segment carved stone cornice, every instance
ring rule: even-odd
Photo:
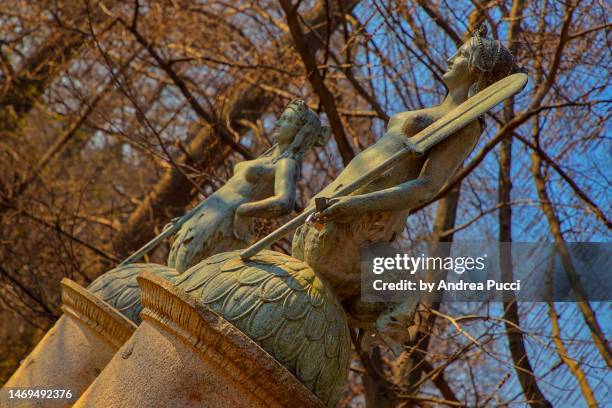
[[[269,354],[237,328],[208,307],[199,303],[191,296],[171,283],[149,272],[145,272],[137,278],[141,289],[141,300],[144,308],[141,314],[142,319],[160,327],[174,335],[190,347],[205,361],[216,366],[232,380],[242,385],[261,401],[269,401],[270,405],[320,407],[324,406],[320,400]]]
[[[61,282],[62,309],[64,313],[68,314],[82,322],[91,328],[118,349],[131,337],[137,326],[115,309],[102,300],[98,298],[86,289],[65,277]]]

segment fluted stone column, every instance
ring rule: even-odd
[[[4,386],[3,395],[4,399],[8,388],[18,388],[57,389],[70,390],[73,396],[71,400],[63,399],[43,399],[11,400],[11,407],[26,407],[70,406],[98,375],[123,343],[129,338],[137,326],[116,310],[81,286],[68,279],[63,279],[61,283],[62,289],[62,309],[64,313],[47,333]]]
[[[284,367],[252,340],[219,315],[171,283],[146,271],[139,279],[143,309],[141,313],[143,321],[129,341],[118,351],[103,371],[77,401],[74,407],[83,408],[146,407],[263,407],[324,407],[319,399],[301,383]]]

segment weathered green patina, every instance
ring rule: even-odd
[[[163,265],[147,263],[137,263],[120,266],[103,274],[88,286],[87,290],[94,295],[107,303],[135,323],[140,325],[141,321],[140,313],[142,309],[140,296],[141,292],[137,281],[137,277],[144,272],[148,271],[166,280],[173,281],[178,274],[175,269]]]
[[[334,407],[339,401],[348,372],[351,348],[347,322],[341,305],[328,286],[303,262],[282,253],[265,250],[245,261],[240,259],[237,251],[218,254],[206,259],[179,276],[175,281],[175,285],[218,313],[237,327],[258,344],[291,372],[329,407]]]

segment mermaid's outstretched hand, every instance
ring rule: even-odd
[[[361,213],[360,209],[363,208],[362,201],[358,197],[352,196],[343,196],[345,197],[340,197],[329,200],[329,205],[325,208],[315,213],[314,217],[318,222],[325,223],[335,222],[346,223],[350,222],[356,216]]]

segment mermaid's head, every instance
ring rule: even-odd
[[[281,156],[285,157],[290,156],[298,159],[310,149],[315,146],[323,146],[331,133],[329,127],[322,125],[318,117],[307,105],[303,100],[293,100],[285,109],[277,121],[273,136],[281,151]]]
[[[479,91],[511,74],[519,72],[525,72],[525,70],[518,66],[515,58],[510,51],[498,40],[489,39],[485,37],[487,27],[483,26],[475,32],[473,36],[460,47],[455,54],[448,59],[448,68],[442,78],[449,89],[469,85],[469,94],[473,95]]]

